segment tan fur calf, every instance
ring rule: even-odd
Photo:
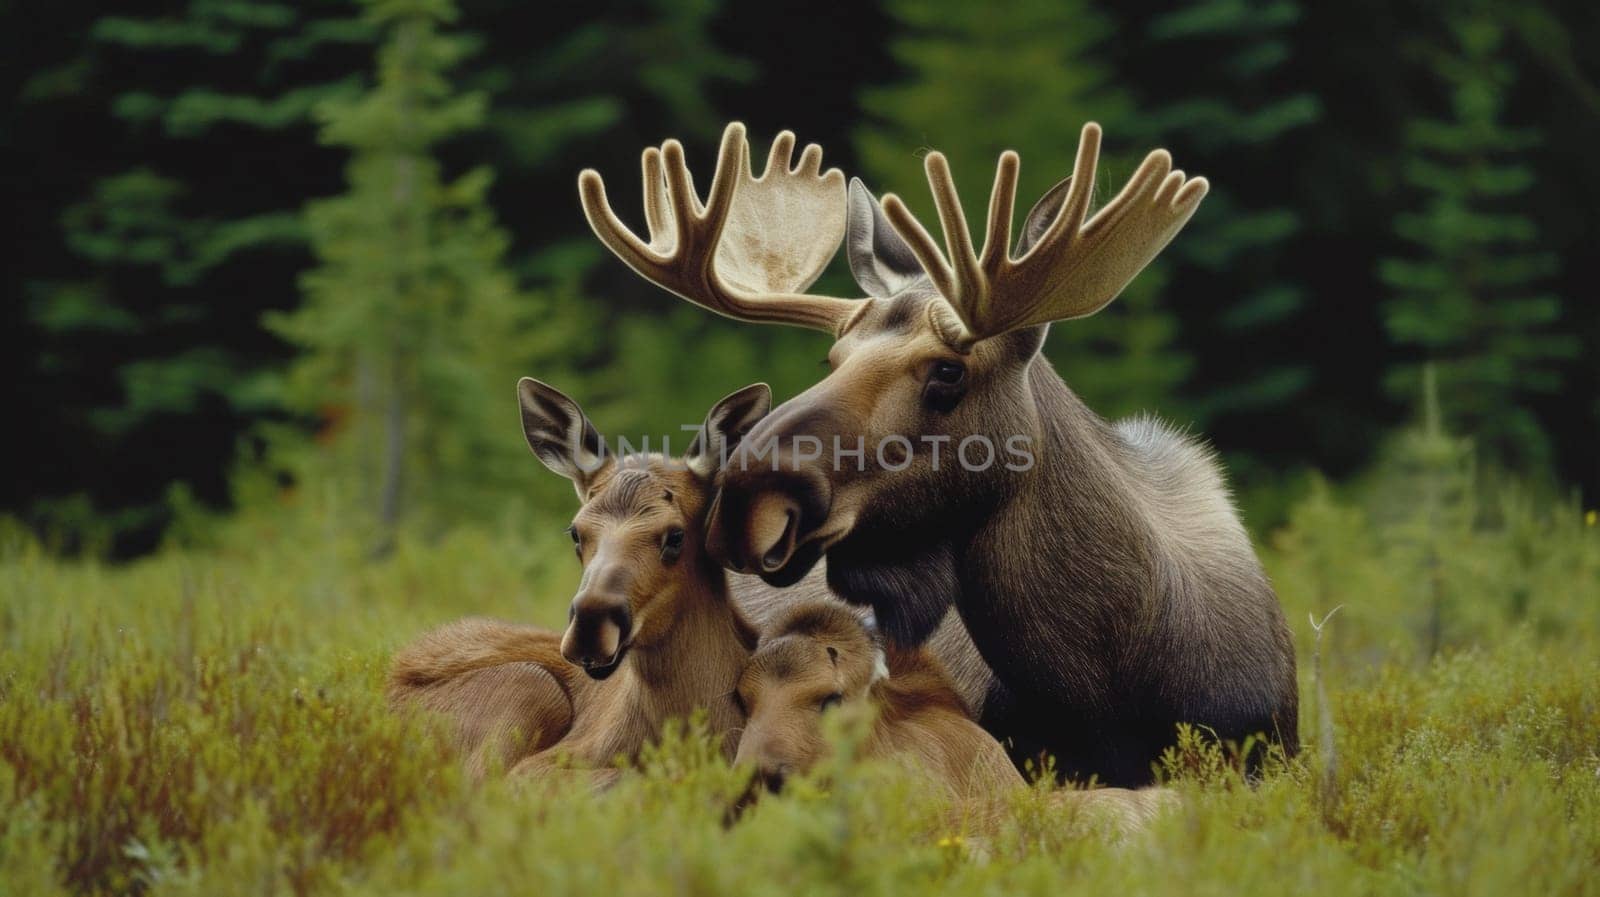
[[[729,597],[725,573],[704,553],[702,523],[718,458],[771,404],[765,384],[745,388],[720,401],[708,415],[705,430],[682,459],[636,455],[618,459],[605,453],[597,433],[574,401],[544,384],[526,378],[519,386],[525,432],[535,453],[545,464],[573,481],[583,502],[570,531],[584,572],[565,633],[491,620],[465,619],[431,632],[396,654],[388,686],[391,704],[425,709],[443,717],[474,778],[497,766],[519,774],[547,770],[564,763],[591,769],[610,768],[659,736],[665,721],[705,709],[712,732],[732,733],[743,721],[728,695],[756,639]]]
[[[748,716],[735,761],[750,766],[758,780],[776,790],[786,779],[811,768],[828,753],[822,718],[835,707],[869,705],[875,716],[862,747],[863,758],[897,761],[945,792],[971,815],[993,817],[1004,810],[1004,797],[1027,785],[1000,744],[964,713],[961,701],[939,662],[926,650],[882,649],[882,641],[855,612],[837,601],[798,603],[762,635],[738,682],[736,697]],[[1142,827],[1175,798],[1163,789],[1102,788],[1084,791],[1062,790],[1053,796],[1062,809],[1085,822],[1127,832]]]

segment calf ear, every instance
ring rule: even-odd
[[[547,384],[525,376],[518,383],[518,396],[524,433],[531,450],[546,467],[572,481],[581,500],[586,498],[588,490],[601,470],[612,461],[598,432],[575,401]]]
[[[924,271],[909,246],[890,225],[878,201],[857,177],[849,185],[848,200],[846,252],[854,280],[869,296],[881,298],[892,296],[924,276]]]
[[[1035,204],[1025,219],[1020,238],[1014,254],[1015,258],[1020,258],[1044,236],[1063,206],[1071,185],[1071,176],[1061,181],[1044,194]]]
[[[701,477],[709,478],[716,473],[739,442],[769,411],[771,406],[771,389],[766,383],[756,383],[738,390],[719,401],[708,413],[700,432],[692,442],[685,459],[691,470]]]

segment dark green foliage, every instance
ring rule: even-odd
[[[1380,275],[1393,292],[1384,305],[1386,329],[1411,361],[1395,367],[1387,379],[1391,389],[1403,393],[1415,392],[1422,361],[1437,369],[1443,412],[1494,460],[1533,470],[1548,462],[1550,450],[1539,421],[1526,402],[1536,394],[1557,392],[1562,384],[1559,363],[1577,354],[1579,340],[1561,328],[1562,299],[1544,289],[1559,262],[1540,245],[1537,225],[1523,203],[1537,175],[1520,155],[1538,142],[1537,132],[1507,124],[1506,98],[1516,75],[1501,53],[1507,37],[1504,24],[1489,11],[1462,11],[1447,15],[1442,40],[1427,47],[1424,57],[1447,98],[1447,113],[1418,118],[1407,127],[1403,184],[1417,205],[1394,220],[1394,230],[1408,251],[1383,261]]]
[[[271,325],[303,351],[287,374],[287,405],[325,420],[326,432],[310,461],[295,466],[295,477],[310,489],[355,483],[359,518],[375,522],[385,546],[403,520],[420,518],[435,528],[469,513],[488,514],[525,467],[526,453],[516,437],[511,396],[517,373],[535,357],[557,358],[583,320],[581,315],[554,313],[550,302],[520,293],[502,262],[507,243],[485,202],[491,172],[480,168],[448,180],[433,155],[438,144],[481,126],[487,103],[483,93],[456,93],[448,77],[469,49],[466,39],[439,30],[457,16],[453,4],[439,0],[380,0],[369,5],[369,17],[383,35],[374,87],[360,96],[319,105],[324,141],[350,150],[347,193],[311,204],[305,217],[319,265],[302,278],[307,300],[295,313],[274,317]]]
[[[1101,199],[1152,145],[1168,144],[1184,168],[1210,177],[1213,195],[1168,252],[1101,316],[1055,328],[1046,352],[1091,405],[1113,417],[1149,408],[1206,436],[1222,451],[1252,513],[1279,520],[1312,467],[1344,478],[1373,460],[1387,430],[1405,419],[1422,362],[1437,364],[1442,418],[1492,462],[1535,471],[1545,465],[1592,493],[1600,479],[1594,444],[1600,436],[1600,304],[1583,301],[1600,277],[1600,254],[1591,253],[1600,171],[1580,149],[1600,142],[1600,69],[1583,49],[1600,40],[1600,13],[1575,0],[1485,1],[1453,10],[1413,3],[1220,0],[981,4],[632,2],[532,5],[501,0],[463,0],[452,31],[467,52],[446,78],[455,94],[481,96],[482,119],[429,146],[445,206],[477,210],[458,223],[506,279],[519,335],[461,346],[444,338],[415,350],[438,384],[526,374],[549,378],[583,399],[609,434],[676,435],[714,399],[754,379],[772,381],[781,399],[814,381],[826,338],[792,329],[734,324],[688,308],[614,262],[583,226],[572,183],[579,167],[600,167],[625,218],[638,223],[637,151],[670,135],[684,137],[694,169],[707,177],[722,121],[746,119],[758,149],[782,126],[828,148],[828,160],[929,212],[919,150],[947,150],[973,217],[980,217],[999,149],[1022,151],[1022,210],[1068,170],[1081,122],[1098,118],[1108,133]],[[18,221],[0,309],[1,360],[25,434],[0,500],[60,547],[130,555],[154,548],[180,515],[171,495],[205,508],[276,499],[292,482],[261,478],[262,433],[331,436],[322,407],[304,389],[286,406],[282,375],[299,351],[261,320],[302,306],[301,276],[315,266],[307,204],[342,192],[349,145],[319,142],[314,110],[367,89],[378,30],[347,0],[135,2],[106,11],[69,3],[31,8],[25,25],[1,30],[9,100],[0,123],[6,205]],[[469,516],[501,509],[478,499],[518,449],[503,384],[461,403],[441,458],[494,445],[479,484],[420,501]],[[820,288],[852,289],[837,263]]]
[[[1136,58],[1165,61],[1165,68],[1187,72],[1184,78],[1155,80],[1153,71],[1131,70],[1139,92],[1138,139],[1173,148],[1180,166],[1206,174],[1214,184],[1202,210],[1166,255],[1173,272],[1166,299],[1182,318],[1181,343],[1194,354],[1196,367],[1188,386],[1201,427],[1218,426],[1231,441],[1232,429],[1268,410],[1290,409],[1302,401],[1313,375],[1310,359],[1295,338],[1307,296],[1301,273],[1291,268],[1287,247],[1302,230],[1301,214],[1287,202],[1282,184],[1256,174],[1297,149],[1294,138],[1319,121],[1321,104],[1298,80],[1289,33],[1302,15],[1296,0],[1196,0],[1152,16],[1144,25]]]
[[[31,189],[55,194],[56,209],[30,221],[30,274],[25,285],[27,330],[32,335],[41,432],[50,449],[39,454],[30,498],[38,519],[62,525],[71,545],[85,530],[62,515],[76,492],[115,522],[112,534],[120,551],[148,544],[166,513],[164,495],[172,481],[190,482],[211,504],[226,501],[224,474],[247,422],[274,413],[274,403],[260,376],[285,357],[286,347],[259,327],[262,312],[293,305],[295,277],[306,261],[300,203],[331,185],[338,157],[316,146],[309,111],[316,102],[354,89],[355,61],[372,32],[346,3],[251,3],[196,0],[173,9],[127,8],[88,22],[72,21],[73,8],[51,9],[20,33],[62,30],[82,42],[31,78],[22,91],[23,108],[42,129],[26,132],[47,154],[28,163],[29,169],[59,158],[68,172]]]
[[[1300,266],[1292,250],[1305,225],[1282,177],[1291,176],[1302,139],[1322,117],[1322,103],[1302,81],[1291,32],[1302,17],[1297,0],[1193,0],[1175,5],[1117,6],[1126,46],[1125,77],[1139,112],[1130,121],[1136,145],[1170,147],[1180,167],[1211,179],[1211,191],[1186,231],[1166,250],[1163,301],[1178,316],[1178,346],[1192,358],[1192,372],[1181,387],[1193,422],[1225,453],[1236,476],[1259,487],[1290,466],[1312,445],[1304,424],[1317,356],[1306,340],[1306,303],[1316,275]]]

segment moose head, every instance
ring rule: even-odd
[[[1032,464],[1042,424],[1027,377],[1050,322],[1087,316],[1106,306],[1184,225],[1205,195],[1208,183],[1175,170],[1166,151],[1151,152],[1115,200],[1089,215],[1102,132],[1092,123],[1084,127],[1073,174],[1045,194],[1027,216],[1013,250],[1012,223],[1020,158],[1009,150],[999,158],[982,249],[976,252],[945,157],[934,151],[924,163],[945,238],[944,253],[896,195],[877,203],[858,179],[848,186],[838,169],[820,172],[821,149],[810,145],[791,168],[795,138],[786,131],[776,138],[762,176],[752,176],[743,126],[727,127],[707,201],[702,205],[676,140],[643,152],[646,242],[621,223],[608,204],[602,179],[592,169],[580,175],[580,194],[587,218],[600,239],[636,272],[695,304],[739,320],[800,325],[834,334],[827,377],[758,424],[729,462],[711,525],[710,544],[734,569],[757,573],[777,585],[795,582],[825,552],[870,531],[902,541],[983,512],[1006,496],[1009,474]],[[850,267],[868,297],[858,301],[804,293],[846,238]]]
[[[558,390],[530,377],[517,384],[524,433],[532,451],[549,469],[573,481],[582,505],[568,530],[583,571],[561,644],[562,655],[597,680],[611,676],[632,647],[649,648],[666,640],[689,594],[723,578],[720,569],[706,557],[701,523],[711,496],[717,463],[770,407],[770,388],[757,383],[729,394],[710,409],[702,429],[681,459],[645,453],[619,457],[607,451],[604,440],[577,403]]]

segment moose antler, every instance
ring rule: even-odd
[[[692,182],[681,144],[674,139],[643,151],[643,187],[649,242],[642,241],[615,216],[608,202],[602,177],[590,168],[579,175],[580,200],[590,226],[605,245],[638,274],[693,303],[737,320],[794,324],[833,332],[858,305],[851,300],[803,294],[831,260],[845,234],[846,199],[844,175],[837,169],[820,172],[822,150],[815,144],[807,146],[794,169],[789,168],[796,136],[785,130],[774,140],[764,174],[753,178],[748,163],[749,149],[742,124],[732,122],[724,132],[708,200],[702,204]]]
[[[1084,224],[1093,189],[1101,135],[1099,125],[1090,122],[1083,127],[1070,186],[1047,230],[1017,259],[1010,258],[1011,226],[1020,161],[1015,151],[1006,151],[1000,156],[990,202],[983,253],[976,255],[945,156],[935,151],[926,156],[925,167],[951,259],[948,264],[930,235],[895,194],[885,195],[881,205],[893,227],[911,248],[930,279],[955,312],[965,330],[952,341],[964,351],[979,340],[1021,328],[1093,314],[1112,301],[1189,220],[1209,188],[1203,177],[1186,180],[1182,171],[1173,171],[1171,157],[1164,149],[1151,152],[1118,195]],[[1040,204],[1047,207],[1060,191],[1051,191]]]

